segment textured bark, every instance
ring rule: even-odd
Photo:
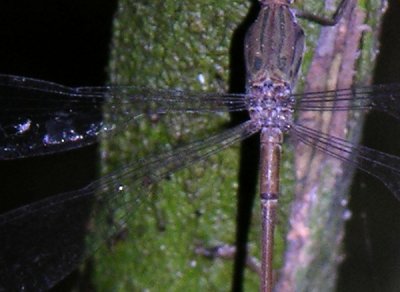
[[[342,162],[304,144],[298,143],[296,147],[295,161],[297,182],[295,199],[291,208],[290,221],[290,229],[287,236],[287,246],[284,263],[277,286],[275,291],[333,291],[336,285],[338,267],[344,256],[341,243],[343,240],[345,223],[350,218],[351,214],[347,207],[349,196],[349,190],[354,170],[351,165]],[[358,73],[358,67],[365,61],[360,62],[359,49],[371,45],[371,52],[376,52],[377,48],[376,32],[379,31],[380,22],[366,24],[366,12],[357,6],[357,1],[351,1],[351,8],[343,17],[339,24],[334,27],[322,27],[306,79],[305,91],[320,91],[353,87],[353,83],[358,84],[368,84],[371,77],[367,71]],[[302,124],[339,138],[358,143],[360,138],[364,117],[358,113],[338,111],[329,113],[307,112],[300,113],[299,120]],[[371,15],[384,12],[380,10],[370,10]],[[346,103],[336,104],[340,106],[348,106],[352,101]],[[374,53],[368,59],[374,61]],[[364,50],[362,57],[367,57]]]

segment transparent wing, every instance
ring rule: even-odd
[[[293,129],[297,139],[304,144],[309,145],[328,154],[329,155],[354,166],[375,177],[385,184],[386,187],[393,193],[396,198],[400,200],[400,157],[381,152],[361,145],[355,146],[345,140],[325,134],[315,130],[296,124]]]
[[[360,110],[368,111],[369,110],[376,110],[387,113],[397,119],[400,119],[400,84],[388,84],[386,85],[380,85],[364,87],[328,91],[307,93],[294,95],[297,102],[296,107],[297,110],[308,111],[337,111]]]
[[[140,203],[149,199],[149,186],[157,182],[172,172],[190,165],[227,147],[238,141],[250,136],[258,130],[250,121],[222,133],[178,149],[173,152],[136,161],[108,175],[78,191],[62,194],[22,207],[0,216],[0,231],[2,243],[0,249],[0,291],[40,291],[51,287],[66,276],[85,258],[92,253],[107,239],[115,232],[109,225],[107,214],[111,211],[116,221],[125,221],[127,216],[133,216]],[[89,228],[81,222],[88,222],[99,215],[101,222],[97,221],[96,228]],[[86,238],[87,250],[81,251],[82,237]],[[87,214],[88,208],[93,210],[91,214]]]
[[[305,127],[299,124],[295,124],[293,128],[296,136],[298,140],[306,144],[314,147],[344,162],[349,163],[358,168],[381,180],[392,193],[400,200],[400,158],[396,156],[385,153],[359,145],[356,146],[342,139],[325,134],[310,128]],[[370,111],[375,110],[383,112],[390,115],[396,119],[400,119],[400,84],[389,84],[330,91],[309,93],[298,95],[297,109],[304,111]]]
[[[185,92],[176,90],[157,90],[127,86],[83,87],[72,88],[46,81],[10,75],[0,75],[0,160],[21,158],[41,155],[78,148],[95,143],[100,137],[107,136],[122,129],[133,120],[139,119],[144,116],[165,114],[174,112],[183,114],[238,111],[246,109],[243,95],[196,93]],[[110,104],[105,118],[101,110],[105,104]]]

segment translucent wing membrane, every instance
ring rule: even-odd
[[[384,112],[398,119],[400,116],[400,84],[389,84],[387,85],[380,85],[365,87],[327,91],[306,93],[302,94],[294,95],[297,101],[297,109],[305,111],[337,111],[360,110],[376,110]]]
[[[101,100],[91,97],[79,98],[79,102],[72,89],[57,84],[18,77],[8,76],[0,76],[0,159],[10,159],[50,153],[88,145],[94,143],[98,132],[102,129]]]
[[[392,193],[400,200],[400,157],[381,152],[370,148],[359,145],[356,147],[345,140],[325,134],[309,128],[299,125],[295,125],[294,132],[297,138],[301,142],[324,152],[333,157],[350,164],[381,180]]]
[[[176,90],[156,90],[126,86],[86,87],[71,88],[45,81],[9,75],[0,75],[0,159],[13,159],[41,155],[78,148],[95,143],[100,136],[106,136],[113,132],[123,129],[131,120],[138,119],[146,115],[156,114],[160,115],[173,112],[198,113],[237,111],[246,109],[243,95],[239,95],[196,93],[187,93]],[[102,108],[105,103],[111,103],[112,106],[108,106],[107,118],[102,117]]]
[[[80,190],[55,196],[20,208],[0,216],[0,225],[2,244],[0,251],[0,291],[37,291],[49,288],[66,276],[88,255],[92,254],[98,247],[102,243],[115,232],[107,223],[107,216],[102,217],[105,221],[97,224],[95,229],[86,229],[81,223],[98,215],[107,214],[108,210],[119,210],[117,221],[126,221],[125,216],[132,215],[127,213],[138,208],[141,201],[145,200],[149,194],[147,186],[156,183],[167,175],[179,169],[189,165],[229,146],[238,141],[246,138],[258,130],[250,121],[222,133],[178,149],[173,152],[140,160],[127,165],[116,172],[108,175]],[[87,249],[82,252],[81,247],[83,236],[87,243]],[[94,210],[89,218],[87,214],[88,208]],[[129,185],[129,191],[125,184]]]

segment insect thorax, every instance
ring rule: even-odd
[[[290,85],[286,83],[274,82],[269,81],[260,86],[250,86],[248,90],[247,102],[249,114],[251,119],[260,129],[265,128],[277,128],[284,132],[289,130],[293,122],[294,99],[291,93],[291,89]]]

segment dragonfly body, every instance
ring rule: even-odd
[[[283,137],[284,132],[289,130],[293,122],[294,100],[292,96],[292,89],[296,81],[302,61],[304,48],[304,32],[297,23],[294,14],[289,7],[290,1],[261,1],[261,9],[256,20],[248,30],[245,41],[245,55],[247,79],[247,92],[251,98],[249,102],[249,111],[251,119],[261,131],[260,145],[260,187],[262,230],[261,291],[272,291],[273,284],[272,275],[272,260],[274,236],[274,229],[279,193],[279,174]]]

